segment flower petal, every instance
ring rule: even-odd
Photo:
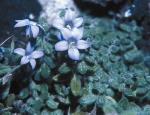
[[[60,30],[64,39],[67,40],[72,36],[71,32],[72,31],[66,28],[63,28]]]
[[[80,55],[78,49],[76,48],[71,48],[68,50],[68,54],[71,59],[75,60],[79,60],[80,59]]]
[[[62,29],[64,25],[64,23],[63,19],[59,18],[55,19],[53,22],[53,26],[58,29]]]
[[[16,48],[15,50],[14,48],[14,53],[16,53],[22,56],[26,55],[25,54],[25,50],[22,48]]]
[[[28,42],[26,48],[26,53],[29,54],[33,51],[33,49],[30,42]]]
[[[60,41],[55,44],[55,50],[58,51],[64,51],[68,49],[68,42],[64,40],[62,41]]]
[[[75,28],[72,30],[72,37],[76,39],[76,40],[80,40],[83,36],[83,28],[77,28],[79,29]]]
[[[69,21],[73,20],[76,16],[75,11],[74,11],[70,9],[66,10],[66,11],[64,19],[65,21]]]
[[[17,23],[16,23],[14,27],[21,27],[29,25],[29,20],[27,19],[23,19],[25,20],[16,20]]]
[[[35,39],[38,35],[39,33],[39,27],[35,25],[32,25],[31,28],[32,34]]]
[[[31,26],[28,26],[26,29],[26,36],[31,37],[32,35]]]
[[[33,51],[31,55],[31,57],[35,59],[40,58],[45,54],[41,51]]]
[[[84,40],[81,40],[77,41],[77,48],[80,49],[86,49],[90,47],[90,43]]]
[[[36,65],[36,63],[35,59],[30,59],[30,63],[33,70],[34,69]]]
[[[27,56],[23,56],[21,59],[21,65],[26,64],[29,62],[29,57]]]
[[[83,18],[81,17],[79,18],[77,18],[73,20],[74,27],[78,28],[79,27],[81,26],[83,22]]]
[[[56,35],[59,40],[63,40],[63,38],[62,33],[58,32],[56,32]]]

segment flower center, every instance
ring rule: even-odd
[[[77,43],[77,40],[75,38],[71,38],[68,40],[69,46],[69,48],[75,48]]]
[[[26,57],[28,60],[32,59],[31,55],[26,55]]]
[[[69,20],[65,22],[65,27],[69,29],[72,29],[73,27],[74,26],[72,21],[70,20]]]

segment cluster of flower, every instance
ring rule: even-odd
[[[53,26],[57,29],[59,30],[59,32],[58,37],[60,41],[59,42],[55,44],[55,50],[58,51],[64,51],[68,50],[68,54],[71,59],[75,60],[79,60],[80,58],[80,54],[78,49],[86,49],[90,47],[90,43],[84,40],[82,40],[83,34],[83,26],[82,28],[83,18],[81,17],[77,17],[76,12],[70,9],[67,9],[65,14],[64,17],[57,16],[54,22]],[[34,48],[32,47],[30,41],[27,45],[26,49],[20,48],[15,49],[14,52],[22,56],[23,56],[21,60],[21,64],[25,64],[30,63],[33,70],[35,68],[36,64],[36,63],[35,59],[40,58],[45,54],[41,51],[37,51],[39,50],[34,51]],[[26,27],[26,36],[32,37],[35,38],[38,36],[40,28],[41,30],[42,28],[42,26],[41,26],[35,22],[29,20],[29,19],[26,19],[22,20],[16,20],[17,24],[13,27]]]

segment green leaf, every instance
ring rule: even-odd
[[[96,101],[96,105],[99,107],[102,107],[105,103],[106,100],[105,96],[101,95],[100,97],[99,95]]]
[[[116,110],[114,109],[116,108],[110,105],[106,104],[103,106],[103,110],[105,114],[106,115],[118,115]]]
[[[41,67],[41,76],[44,78],[48,78],[50,73],[50,68],[44,63]]]
[[[68,64],[64,63],[59,67],[59,71],[58,69],[59,73],[64,74],[68,73],[70,70],[70,68],[66,65]]]
[[[15,100],[15,94],[9,94],[6,100],[6,102],[5,102],[8,107],[13,105],[13,103]]]
[[[74,74],[74,77],[72,79],[70,84],[71,90],[74,96],[79,96],[81,93],[81,82],[79,78],[77,78]]]
[[[81,98],[80,99],[80,104],[83,105],[88,105],[92,104],[96,101],[97,97],[98,96],[91,94],[87,94],[89,95],[86,95]]]
[[[49,115],[64,115],[62,111],[58,109],[59,110],[55,110],[55,111],[50,113]]]
[[[54,68],[56,66],[51,57],[45,56],[44,55],[44,60],[47,65],[51,68]]]
[[[26,87],[24,90],[23,88],[19,94],[19,98],[24,99],[28,97],[29,95],[29,91]]]
[[[82,63],[79,63],[77,67],[77,71],[81,74],[86,74],[88,69],[88,67],[85,62],[80,62]]]
[[[48,89],[48,85],[46,84],[41,84],[40,87],[40,96],[43,100],[48,98],[49,94]]]
[[[41,115],[50,115],[50,112],[47,110],[43,110],[41,113]]]
[[[28,104],[31,108],[32,107],[33,110],[36,110],[36,112],[40,110],[44,105],[43,100],[38,97],[35,97],[38,99],[30,98],[27,100],[27,106]]]
[[[74,112],[76,113],[72,113],[71,115],[88,115],[84,112]]]
[[[54,101],[50,96],[46,103],[49,108],[52,109],[57,109],[59,104],[59,103]]]
[[[125,111],[124,111],[120,114],[123,115],[138,115],[138,112],[133,110],[127,110]],[[148,115],[148,114],[147,113],[147,115]]]
[[[0,94],[0,98],[1,100],[5,99],[8,95],[10,90],[10,86],[8,85],[7,87],[3,88],[1,93]]]
[[[127,98],[123,96],[121,100],[119,102],[119,106],[120,106],[124,109],[122,110],[126,110],[128,108],[129,104],[128,99]]]
[[[10,66],[8,66],[0,64],[0,75],[3,74],[11,72],[11,70],[12,70]]]

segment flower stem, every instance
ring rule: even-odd
[[[0,44],[0,47],[6,42],[14,36],[15,35],[13,35],[9,37]]]

